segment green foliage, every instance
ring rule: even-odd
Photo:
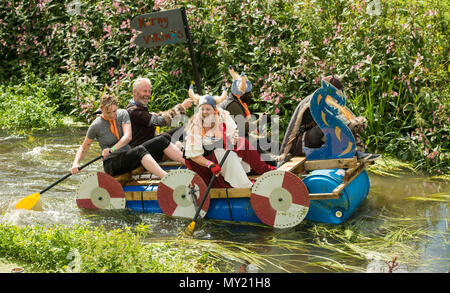
[[[165,110],[186,98],[188,86],[194,79],[187,45],[180,44],[148,49],[136,47],[133,42],[138,33],[130,29],[130,20],[136,15],[185,6],[187,12],[198,65],[204,91],[217,95],[223,85],[231,86],[228,65],[233,65],[237,72],[245,71],[253,85],[253,102],[249,110],[290,117],[299,101],[318,88],[321,76],[332,74],[343,75],[350,108],[358,115],[363,115],[369,120],[369,127],[364,137],[371,151],[395,153],[403,160],[417,161],[417,168],[444,173],[449,172],[449,160],[448,57],[449,53],[448,32],[448,9],[444,1],[408,1],[398,0],[382,1],[382,9],[379,15],[367,14],[368,0],[342,1],[222,0],[188,1],[184,0],[146,1],[141,0],[103,1],[81,1],[80,12],[70,15],[66,9],[69,2],[40,1],[38,5],[23,0],[0,3],[0,44],[5,57],[0,60],[0,80],[8,83],[23,79],[21,68],[28,68],[48,83],[47,94],[58,106],[58,111],[68,112],[86,120],[95,109],[101,92],[112,89],[120,98],[124,107],[131,96],[131,82],[137,75],[151,78],[153,85],[152,110]],[[282,135],[290,119],[280,119]],[[425,145],[418,137],[427,138]]]
[[[192,248],[189,242],[185,243],[181,241],[158,243],[144,243],[144,238],[148,233],[148,227],[139,226],[133,230],[129,227],[108,231],[101,227],[94,227],[86,224],[68,228],[58,225],[49,227],[39,226],[33,226],[19,227],[14,225],[0,224],[0,257],[6,257],[30,263],[34,270],[46,272],[114,273],[151,272],[219,272],[217,266],[219,262],[207,248]]]
[[[24,131],[28,129],[49,129],[58,127],[62,125],[62,116],[56,112],[56,107],[49,98],[47,90],[34,83],[25,80],[22,85],[8,86],[0,86],[0,124],[2,129],[6,129],[20,131]]]

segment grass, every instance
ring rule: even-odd
[[[376,217],[366,216],[357,217],[341,225],[320,224],[307,221],[296,227],[276,232],[260,241],[247,242],[174,237],[167,239],[153,239],[150,226],[140,225],[132,229],[128,227],[121,229],[110,230],[100,227],[93,227],[86,224],[67,227],[57,225],[49,227],[36,226],[19,227],[6,224],[0,224],[0,257],[12,261],[27,264],[27,271],[44,272],[73,272],[103,273],[160,272],[185,272],[189,273],[210,272],[234,272],[239,265],[251,264],[260,271],[299,272],[323,271],[340,272],[365,272],[367,264],[375,260],[385,262],[387,269],[389,261],[396,259],[400,265],[416,268],[423,264],[420,246],[425,244],[429,239],[440,235],[426,228],[426,219],[377,215]],[[448,201],[448,195],[441,196]],[[440,198],[439,194],[434,196]]]
[[[205,246],[194,245],[191,241],[173,241],[150,243],[143,242],[143,238],[150,233],[147,226],[139,226],[134,229],[129,228],[112,230],[108,231],[101,227],[94,227],[87,225],[78,225],[69,228],[57,225],[51,227],[35,226],[20,227],[6,224],[0,224],[0,257],[22,262],[28,263],[33,271],[42,272],[74,272],[97,273],[102,272],[107,273],[128,272],[186,272],[190,273],[205,272],[220,272],[218,265],[223,266],[217,259],[217,255],[208,253],[213,249]]]
[[[425,196],[413,197],[407,197],[406,200],[424,201],[429,202],[427,201],[440,202],[450,202],[450,193],[436,193]]]

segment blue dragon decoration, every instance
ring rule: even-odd
[[[326,141],[320,148],[312,148],[304,147],[305,154],[307,160],[320,160],[346,158],[350,158],[354,156],[356,152],[356,144],[355,139],[351,131],[343,121],[338,118],[342,109],[345,109],[345,96],[339,94],[336,88],[332,85],[322,80],[322,87],[317,90],[313,95],[310,102],[310,108],[312,116],[324,134]]]

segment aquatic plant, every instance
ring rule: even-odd
[[[385,176],[400,177],[406,175],[406,174],[417,173],[412,163],[403,162],[389,155],[383,155],[381,159],[376,160],[375,163],[367,166],[367,170],[371,173],[378,175]]]

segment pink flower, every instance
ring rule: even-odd
[[[433,152],[428,154],[427,157],[427,158],[432,160],[433,159],[440,153],[436,150],[434,151]]]
[[[104,32],[107,32],[108,36],[111,32],[111,26],[108,26],[104,28]]]
[[[109,71],[110,78],[111,77],[115,76],[114,75],[114,69],[116,68],[112,67],[111,67]]]
[[[130,20],[128,19],[129,20],[124,21],[126,20],[123,21],[120,27],[122,29],[127,29],[125,28],[129,27]]]

